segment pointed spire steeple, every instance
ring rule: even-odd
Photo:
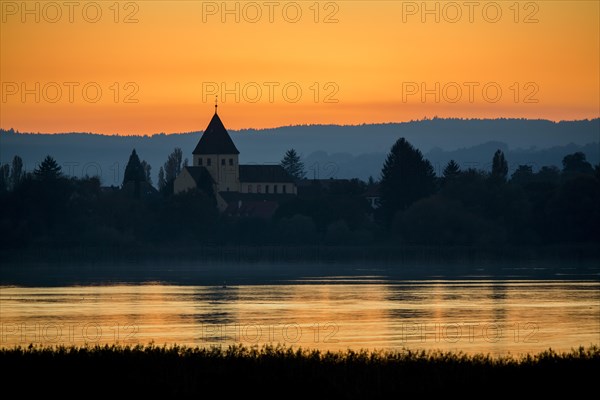
[[[193,153],[194,154],[240,154],[228,133],[217,113],[217,103],[215,103],[215,112],[208,126],[201,137]]]

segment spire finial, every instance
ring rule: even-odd
[[[215,98],[215,114],[217,114],[218,102],[218,95],[216,95]]]

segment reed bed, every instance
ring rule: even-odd
[[[352,351],[331,352],[281,346],[245,347],[241,345],[205,348],[174,345],[158,346],[152,343],[148,345],[125,346],[117,344],[75,347],[61,346],[36,346],[5,348],[0,349],[4,386],[28,395],[67,394],[81,396],[91,395],[116,396],[194,396],[200,398],[211,396],[247,398],[250,394],[270,398],[387,398],[411,394],[455,394],[475,396],[521,395],[530,394],[538,396],[567,392],[572,396],[584,393],[595,386],[600,372],[600,348],[596,345],[560,352],[549,349],[541,353],[523,356],[494,356],[482,354],[471,355],[438,351]]]

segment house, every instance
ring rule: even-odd
[[[297,194],[297,188],[293,177],[289,175],[285,169],[279,165],[239,165],[239,158],[240,153],[228,133],[217,112],[217,105],[215,105],[215,113],[201,137],[193,152],[193,165],[184,168],[174,182],[174,194],[196,189],[202,189],[203,185],[212,185],[219,210],[237,216],[245,216],[251,214],[250,210],[261,210],[260,216],[271,215],[280,200]],[[259,206],[256,202],[264,202],[270,204]]]
[[[381,200],[380,189],[379,184],[372,184],[367,190],[364,194],[363,196],[366,198],[370,205],[372,209],[376,209],[380,207],[381,203],[380,204]]]

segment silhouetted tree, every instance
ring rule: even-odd
[[[181,148],[175,148],[172,153],[168,156],[167,160],[164,165],[165,181],[168,183],[174,181],[177,176],[181,173],[182,167],[182,152]]]
[[[181,236],[187,240],[195,238],[210,237],[214,235],[215,227],[219,217],[214,196],[210,197],[200,190],[189,190],[174,196],[169,196],[164,199],[156,213],[157,221],[158,221],[156,238],[164,243],[179,241]],[[200,224],[196,221],[202,221]]]
[[[123,184],[124,185],[128,182],[142,182],[146,181],[146,173],[142,164],[137,154],[135,148],[131,154],[128,162],[126,166],[124,175]]]
[[[535,176],[537,181],[544,182],[549,182],[554,183],[558,182],[560,177],[560,173],[559,169],[555,166],[544,166],[538,172]]]
[[[158,187],[159,191],[163,191],[166,186],[166,184],[164,168],[161,166],[159,170],[158,177]]]
[[[306,174],[304,169],[304,165],[299,156],[294,149],[289,149],[286,153],[280,163],[281,166],[293,177],[299,180],[304,178]]]
[[[434,170],[430,162],[424,158],[421,152],[413,147],[406,139],[400,138],[392,147],[383,166],[380,183],[381,203],[389,224],[397,211],[406,210],[413,202],[430,195],[435,191],[435,175]]]
[[[502,240],[502,234],[500,228],[479,214],[470,210],[458,201],[447,198],[438,194],[415,202],[404,212],[396,216],[393,226],[393,231],[401,237],[403,242],[418,244],[464,245],[496,243]]]
[[[364,193],[367,189],[367,185],[361,180],[357,178],[355,178],[348,180],[331,180],[328,189],[325,190],[326,193],[334,195],[360,195]]]
[[[445,179],[450,179],[454,178],[460,174],[460,167],[454,160],[450,160],[446,166],[443,171],[443,175]]]
[[[12,162],[12,166],[10,176],[10,187],[14,190],[17,186],[21,180],[23,176],[23,162],[20,156],[15,155]]]
[[[590,163],[587,162],[585,154],[582,152],[575,152],[577,153],[570,154],[564,157],[562,161],[563,167],[563,173],[568,174],[576,173],[587,174],[593,174],[593,169]]]
[[[0,193],[3,192],[7,191],[9,188],[9,182],[10,168],[8,164],[1,164],[0,167]]]
[[[534,175],[532,170],[532,166],[528,165],[519,165],[515,172],[511,176],[511,182],[515,184],[522,185],[529,183],[534,179]]]
[[[600,240],[600,185],[595,177],[585,174],[578,174],[567,180],[560,186],[547,206],[548,217],[554,228],[552,241],[567,242],[588,242],[597,244]]]
[[[128,162],[125,169],[124,177],[123,182],[122,189],[127,191],[127,193],[131,193],[131,185],[133,185],[133,197],[137,199],[141,197],[142,184],[147,182],[146,179],[146,171],[134,148],[131,154]]]
[[[144,171],[145,179],[145,180],[148,184],[152,184],[151,175],[151,165],[144,160],[142,162],[141,160],[141,165]]]
[[[483,171],[472,168],[469,168],[462,172],[454,179],[450,181],[442,188],[441,192],[449,198],[460,200],[464,204],[470,206],[478,204],[486,200],[480,197],[483,193],[485,191],[487,174]]]
[[[169,196],[173,194],[174,188],[174,182],[177,177],[181,172],[182,168],[182,152],[181,148],[175,148],[171,154],[170,153],[163,167],[161,167],[164,176],[163,183],[159,182],[159,189],[163,195]]]
[[[508,172],[508,165],[503,152],[499,148],[495,153],[493,158],[491,178],[501,181],[505,183]]]
[[[54,179],[58,178],[62,176],[61,168],[55,160],[51,156],[47,155],[40,165],[34,170],[34,175],[37,179],[46,180]]]

